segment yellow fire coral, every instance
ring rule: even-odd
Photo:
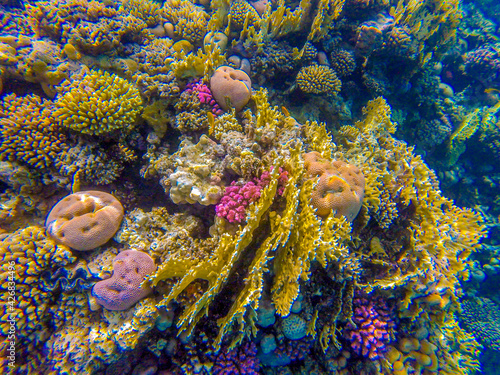
[[[61,94],[55,103],[56,109],[53,116],[58,123],[63,126],[84,134],[97,135],[105,134],[117,130],[129,130],[135,125],[136,117],[142,109],[142,100],[138,90],[126,80],[108,72],[90,71],[86,68],[75,80],[60,87]]]
[[[63,157],[64,139],[60,134],[58,127],[51,120],[51,103],[33,95],[18,97],[14,93],[4,97],[0,106],[0,132],[2,139],[0,146],[1,160],[17,161],[26,164],[39,170],[59,169]]]
[[[308,93],[320,94],[335,95],[341,90],[341,82],[338,78],[333,69],[323,65],[311,65],[302,68],[299,72],[296,78],[297,85],[303,92]]]
[[[466,267],[468,255],[477,248],[484,232],[479,215],[470,210],[458,208],[441,195],[435,175],[405,144],[392,138],[395,127],[390,118],[390,108],[381,97],[370,102],[364,110],[366,120],[357,122],[354,127],[347,126],[340,129],[339,139],[341,147],[335,152],[361,165],[368,182],[365,207],[369,216],[376,220],[385,220],[379,212],[381,200],[371,199],[376,196],[385,195],[384,201],[391,200],[396,204],[398,215],[392,217],[392,225],[396,224],[404,235],[390,236],[385,232],[384,236],[372,241],[368,246],[359,248],[364,266],[363,274],[366,281],[358,284],[366,290],[394,288],[401,287],[405,295],[399,306],[399,314],[416,322],[421,321],[437,329],[430,332],[429,340],[440,349],[436,352],[439,362],[436,366],[447,366],[457,373],[463,374],[465,370],[461,368],[463,360],[474,357],[476,348],[473,344],[464,347],[463,352],[452,354],[439,337],[441,330],[446,330],[446,339],[453,342],[455,336],[466,336],[465,332],[457,325],[451,312],[459,307],[455,290],[459,290],[458,276],[467,277]],[[377,271],[370,276],[371,267]],[[469,366],[474,367],[475,363],[472,359]]]
[[[181,277],[159,306],[167,306],[169,302],[177,297],[194,280],[203,279],[208,281],[208,288],[198,301],[185,310],[178,323],[180,329],[191,331],[215,296],[219,292],[233,270],[237,261],[251,245],[253,236],[257,233],[269,233],[266,239],[252,250],[255,255],[249,267],[247,279],[227,315],[219,321],[220,329],[215,345],[219,346],[223,338],[233,324],[238,322],[241,334],[237,341],[242,339],[245,333],[243,323],[247,319],[253,320],[255,316],[248,313],[249,309],[257,310],[263,289],[263,273],[271,257],[271,253],[276,252],[275,263],[275,279],[273,289],[273,299],[279,314],[283,316],[288,314],[294,300],[298,295],[300,279],[306,280],[311,263],[316,260],[325,266],[347,250],[341,243],[349,238],[350,224],[344,219],[334,218],[332,214],[322,220],[316,216],[315,209],[310,203],[313,184],[312,180],[302,184],[305,172],[301,156],[304,145],[299,141],[297,123],[290,117],[286,117],[275,108],[270,108],[266,94],[261,90],[254,95],[257,111],[256,117],[247,111],[249,126],[254,129],[255,134],[261,134],[265,131],[279,132],[291,138],[289,142],[284,142],[278,151],[282,156],[276,155],[272,164],[271,180],[268,186],[263,189],[260,199],[248,209],[246,226],[239,229],[234,236],[225,232],[223,223],[219,221],[215,233],[221,233],[217,246],[206,259],[197,259],[172,257],[162,264],[157,272],[152,278],[153,284],[165,279]],[[284,208],[278,211],[270,210],[271,206],[277,198],[276,194],[280,167],[286,168],[289,172],[290,176],[283,192]],[[311,135],[325,130],[319,124],[309,124]]]

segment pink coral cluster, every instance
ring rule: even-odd
[[[226,187],[224,195],[216,206],[216,216],[223,217],[231,223],[241,223],[245,221],[246,209],[250,204],[258,200],[260,197],[262,189],[269,184],[271,176],[269,171],[266,171],[261,174],[260,178],[254,178],[254,181],[247,181],[244,185],[240,185],[233,181],[230,186]],[[288,172],[280,168],[280,174],[278,184],[277,194],[282,196],[285,184],[288,180]]]
[[[393,338],[395,325],[392,312],[382,297],[373,298],[360,296],[353,299],[353,304],[354,308],[352,320],[354,324],[348,323],[344,332],[344,337],[350,341],[352,350],[359,355],[375,360],[379,358],[387,350],[387,346]]]
[[[185,91],[189,93],[195,92],[201,104],[206,104],[212,107],[211,112],[215,115],[222,115],[223,111],[215,100],[209,87],[200,81],[192,83],[188,83]]]

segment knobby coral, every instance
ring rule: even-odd
[[[297,85],[303,92],[317,94],[335,95],[341,90],[341,82],[338,78],[334,70],[324,65],[312,65],[301,68],[296,78]]]
[[[81,73],[71,81],[60,87],[60,96],[55,103],[56,109],[53,115],[54,119],[62,126],[84,134],[97,135],[105,134],[117,130],[130,131],[135,125],[136,118],[142,109],[142,100],[138,90],[126,80],[107,72],[91,71],[84,68]]]

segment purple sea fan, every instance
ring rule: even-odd
[[[214,375],[259,375],[260,363],[257,357],[257,348],[254,342],[246,343],[238,347],[228,351],[227,348],[221,350],[215,359],[214,363],[213,372]]]
[[[344,338],[350,341],[351,347],[356,354],[375,360],[381,357],[383,353],[387,350],[387,345],[393,340],[395,324],[392,310],[381,297],[372,297],[368,296],[358,296],[353,299],[353,313],[352,322],[348,323],[344,331]]]

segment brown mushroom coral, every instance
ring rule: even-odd
[[[237,69],[227,66],[220,66],[214,73],[210,80],[210,88],[215,99],[222,109],[223,108],[226,112],[230,107],[234,107],[238,113],[247,104],[251,97],[252,93],[251,84],[251,80],[247,73],[242,70]]]
[[[77,250],[92,250],[102,245],[112,238],[118,229],[123,218],[124,212],[122,205],[117,199],[110,194],[98,191],[84,191],[69,195],[59,201],[52,209],[47,217],[45,225],[47,232],[54,240],[71,248]]]
[[[316,215],[323,217],[328,216],[333,209],[335,217],[344,216],[348,221],[353,221],[357,215],[361,207],[364,195],[365,180],[363,174],[356,166],[340,161],[336,161],[330,162],[322,158],[318,152],[312,152],[304,155],[305,166],[308,178],[319,177],[319,180],[311,196],[311,202],[313,206],[317,208]]]

